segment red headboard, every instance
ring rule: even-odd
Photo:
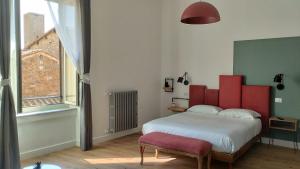
[[[219,106],[219,90],[213,89],[206,89],[205,96],[205,104],[208,105]]]
[[[222,75],[221,75],[219,80],[220,84],[219,99],[219,106],[224,109],[233,108],[240,108],[241,106],[242,88],[242,84],[243,76]]]
[[[203,85],[191,85],[189,89],[190,96],[189,99],[189,107],[191,107],[195,105],[202,105],[200,104],[210,105],[219,106],[219,90],[213,89],[207,89],[207,87]]]
[[[189,92],[189,96],[190,98],[189,103],[189,107],[191,107],[195,105],[205,104],[205,94],[206,86],[200,85],[190,85]]]
[[[224,109],[235,108],[241,108],[254,110],[262,115],[262,123],[264,131],[266,131],[268,124],[268,120],[270,116],[270,92],[271,86],[252,86],[242,85],[243,76],[222,75],[220,77],[220,90],[207,89],[205,85],[190,85],[190,98],[189,105],[190,107],[196,105],[202,104],[219,106]]]
[[[242,108],[246,109],[250,109],[255,111],[261,114],[262,118],[262,122],[264,131],[267,129],[268,125],[268,120],[270,116],[270,91],[271,87],[269,86],[243,86],[242,89]]]

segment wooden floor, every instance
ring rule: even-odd
[[[95,146],[94,150],[87,152],[82,152],[77,148],[73,148],[33,159],[22,161],[22,166],[24,167],[32,164],[37,161],[41,161],[44,163],[49,163],[58,165],[65,169],[197,169],[197,164],[196,159],[193,159],[180,156],[176,156],[168,154],[160,154],[158,159],[154,159],[154,150],[146,149],[145,154],[145,164],[142,168],[139,164],[140,159],[137,141],[139,135],[136,134],[98,145]],[[291,149],[270,146],[257,143],[248,153],[234,164],[234,169],[300,169],[300,152],[296,153]],[[212,164],[212,169],[226,169],[227,165],[224,163],[213,161]]]

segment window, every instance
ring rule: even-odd
[[[77,96],[77,77],[75,69],[67,55],[54,27],[50,13],[48,9],[47,2],[44,0],[20,0],[21,40],[21,52],[19,62],[20,74],[19,79],[20,89],[19,89],[21,112],[28,112],[42,110],[46,110],[59,107],[66,104],[76,104]]]

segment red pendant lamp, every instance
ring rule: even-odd
[[[192,4],[184,10],[184,11],[181,18],[181,22],[187,24],[207,24],[214,23],[220,21],[220,15],[217,9],[212,4],[205,2],[201,1]]]

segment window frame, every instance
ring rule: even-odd
[[[16,115],[21,114],[23,114],[37,112],[47,112],[55,110],[70,108],[70,106],[78,106],[79,104],[79,89],[78,76],[76,72],[76,82],[74,82],[76,85],[76,99],[75,104],[65,103],[64,96],[64,91],[63,91],[65,83],[63,81],[65,80],[64,67],[64,63],[62,62],[64,58],[64,53],[65,51],[59,39],[59,53],[60,67],[59,65],[60,71],[60,97],[62,101],[62,103],[58,104],[41,106],[33,107],[23,108],[22,99],[23,101],[22,90],[22,58],[21,37],[21,5],[20,0],[16,0],[17,5],[15,5],[19,8],[16,10],[16,33],[17,31],[16,40],[16,47],[17,45],[16,54],[16,66],[17,80],[16,84],[17,84],[16,92],[17,98],[15,98],[16,104],[15,106],[17,111]],[[25,112],[24,109],[28,109]]]
[[[68,57],[65,50],[61,44],[60,48],[61,47],[61,65],[62,65],[61,68],[62,77],[60,77],[64,80],[61,80],[61,89],[62,99],[64,103],[65,104],[69,105],[78,106],[79,104],[79,94],[78,96],[79,90],[79,83],[78,74],[76,71],[75,84],[75,103],[70,102],[66,100],[66,94],[65,89],[66,84],[65,83],[66,79],[65,70],[66,62],[65,58]]]
[[[18,76],[17,80],[16,85],[17,83],[17,94],[16,92],[17,98],[15,99],[16,103],[16,106],[17,114],[22,113],[22,94],[21,96],[22,90],[22,74],[21,57],[21,5],[20,1],[22,0],[16,0],[17,5],[15,20],[16,18],[16,34],[17,32],[16,39],[16,47],[17,45],[16,54],[16,62],[17,78]]]

